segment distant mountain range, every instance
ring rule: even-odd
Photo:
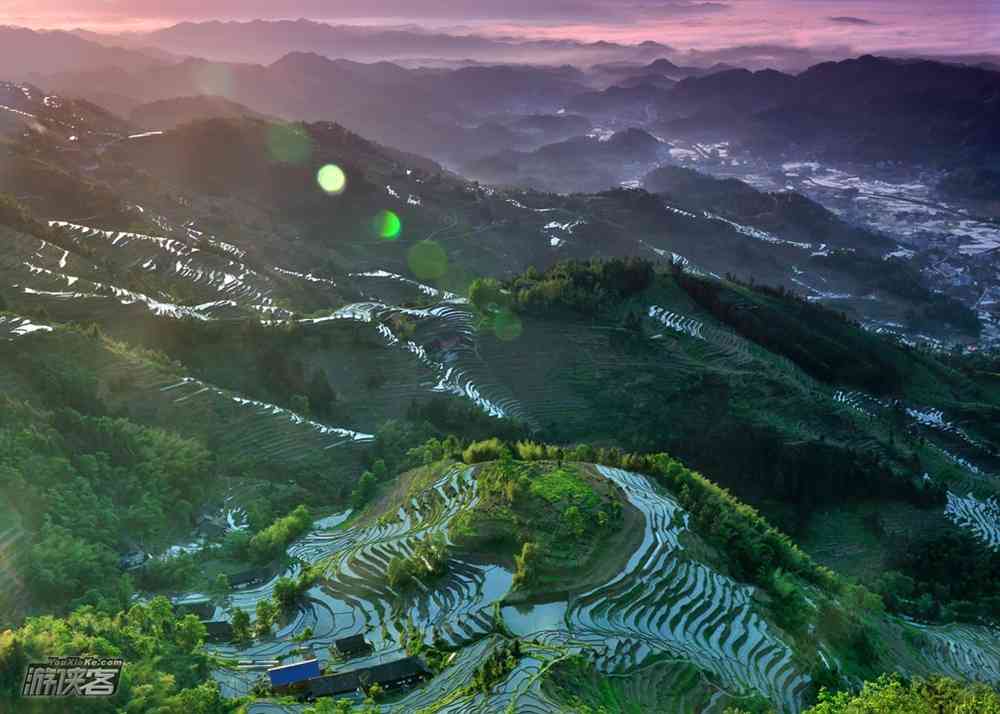
[[[677,63],[667,57],[674,49],[653,43],[629,46],[556,40],[542,42],[432,34],[416,28],[375,30],[304,21],[256,23],[186,23],[147,34],[102,39],[128,46],[114,47],[98,44],[95,33],[37,32],[12,28],[0,28],[0,56],[12,70],[9,79],[27,80],[63,95],[84,98],[127,118],[142,104],[186,97],[211,96],[241,105],[249,112],[291,120],[334,120],[379,142],[433,157],[453,168],[505,151],[532,151],[573,137],[563,130],[554,136],[516,125],[522,117],[570,112],[593,124],[619,130],[637,126],[662,138],[739,142],[764,155],[814,155],[831,160],[879,160],[930,163],[951,168],[964,160],[980,164],[1000,147],[1000,77],[983,57],[972,57],[978,66],[871,56],[818,64],[796,75],[770,69],[755,71],[718,64],[705,67]],[[522,63],[531,57],[530,47],[560,52],[587,49],[589,70],[566,64],[473,64],[456,68],[407,67],[388,61],[369,63],[327,57],[327,53],[386,55],[396,53],[446,56],[452,47],[456,57],[482,46],[510,49]],[[255,31],[257,54],[308,46],[320,51],[292,51],[267,64],[224,62],[179,56],[216,47],[216,53],[233,57]],[[627,48],[631,58],[604,60]],[[484,50],[475,61],[495,56]],[[156,49],[139,47],[155,40]]]
[[[637,76],[652,75],[675,80],[741,66],[753,69],[773,68],[796,73],[822,61],[843,59],[845,54],[776,45],[746,45],[709,50],[681,49],[653,41],[629,44],[602,41],[586,42],[570,39],[532,39],[443,32],[410,25],[400,27],[337,25],[303,19],[237,22],[186,22],[149,32],[109,34],[80,29],[69,31],[39,31],[14,27],[0,27],[0,59],[7,59],[5,77],[17,79],[63,71],[113,67],[128,69],[146,66],[152,61],[168,64],[193,56],[215,61],[269,64],[292,52],[311,52],[331,58],[369,62],[388,59],[407,67],[453,67],[502,63],[559,65],[570,64],[587,69],[598,89],[617,84],[635,85]],[[979,54],[927,57],[932,60],[995,70],[1000,66],[1000,55]]]
[[[579,136],[544,146],[532,152],[504,151],[485,158],[469,162],[461,167],[461,174],[489,183],[527,187],[537,190],[556,192],[598,192],[631,180],[638,184],[644,174],[666,159],[668,147],[646,132],[635,128],[621,131],[609,136]]]
[[[312,52],[332,57],[371,61],[381,59],[433,58],[459,60],[468,59],[493,62],[529,62],[589,64],[627,60],[633,62],[649,61],[672,51],[669,46],[654,42],[629,45],[607,42],[581,42],[573,40],[528,40],[512,37],[489,37],[473,34],[451,34],[413,26],[399,27],[372,27],[330,24],[303,19],[295,20],[279,20],[185,22],[147,33],[98,36],[88,32],[86,38],[132,46],[155,47],[175,54],[205,57],[217,60],[268,64],[291,52]]]
[[[643,126],[660,136],[741,141],[769,153],[789,151],[846,159],[914,161],[951,164],[960,159],[977,161],[1000,148],[1000,73],[981,68],[926,61],[911,61],[872,57],[819,64],[798,75],[769,70],[730,69],[686,77],[672,85],[667,74],[660,74],[660,84],[645,83],[593,92],[591,76],[571,66],[472,66],[455,69],[408,69],[388,61],[369,64],[331,59],[315,53],[294,52],[269,65],[216,63],[196,58],[169,64],[148,60],[132,68],[62,72],[37,81],[53,90],[87,98],[126,116],[140,104],[179,97],[213,94],[267,115],[298,120],[334,120],[373,139],[457,165],[502,150],[539,148],[527,137],[489,127],[489,122],[510,123],[510,117],[555,113],[564,109],[598,122],[610,116],[618,126]],[[686,70],[666,61],[643,66],[643,72],[678,73]]]
[[[378,141],[435,156],[463,158],[522,144],[515,138],[484,144],[483,130],[474,128],[496,113],[524,116],[553,113],[572,97],[588,90],[581,72],[570,67],[471,66],[455,70],[409,70],[388,62],[366,64],[345,60],[331,60],[313,53],[292,53],[269,65],[215,63],[194,58],[173,64],[161,64],[132,73],[120,68],[94,72],[65,72],[46,77],[44,85],[68,94],[87,97],[126,117],[141,104],[180,97],[212,94],[243,105],[256,112],[287,119],[304,120],[335,120]],[[539,134],[530,130],[523,132],[525,141]]]
[[[819,64],[798,75],[769,71],[732,70],[700,78],[684,79],[661,98],[658,107],[660,121],[657,128],[669,134],[743,141],[767,152],[798,151],[839,159],[885,160],[953,163],[960,160],[977,162],[1000,149],[1000,73],[986,69],[928,61],[895,60],[867,55],[856,59]]]
[[[36,31],[23,28],[0,26],[0,64],[4,69],[4,79],[22,80],[33,76],[68,71],[85,71],[116,67],[139,71],[163,62],[165,54],[153,49],[129,49],[97,43],[68,32],[56,31]]]

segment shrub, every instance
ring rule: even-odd
[[[351,504],[353,508],[359,509],[365,506],[375,495],[377,488],[376,477],[369,471],[365,471],[359,480],[356,487],[351,494]]]
[[[308,508],[304,505],[300,505],[288,515],[277,520],[269,526],[256,534],[250,541],[249,548],[255,559],[261,562],[269,560],[278,556],[288,544],[309,530],[313,521]]]
[[[887,714],[945,714],[984,713],[1000,711],[1000,695],[988,686],[980,683],[963,683],[946,677],[935,677],[907,682],[896,675],[885,674],[874,681],[867,682],[859,693],[821,691],[818,703],[803,714],[852,714],[866,712],[883,712]]]
[[[536,543],[531,542],[525,542],[522,547],[521,553],[515,556],[515,560],[516,568],[513,582],[515,586],[520,586],[529,585],[533,582],[536,575],[538,561],[540,557],[540,552]]]
[[[462,453],[463,461],[467,464],[472,464],[502,459],[511,457],[510,449],[496,437],[488,440],[475,442],[471,443]]]

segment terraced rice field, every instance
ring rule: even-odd
[[[974,625],[957,624],[928,626],[917,623],[909,623],[927,638],[919,654],[928,671],[954,677],[996,684],[1000,679],[1000,630]]]
[[[50,332],[54,329],[49,326],[37,323],[27,318],[11,316],[0,315],[0,339],[5,339],[10,340],[39,332]]]
[[[1000,548],[1000,506],[995,495],[981,500],[970,493],[963,497],[949,490],[944,514],[955,525],[968,531],[992,548]],[[905,406],[903,408],[913,427],[923,427],[963,444],[980,453],[985,453],[985,447],[967,434],[958,426],[947,420],[942,410]],[[834,393],[834,401],[870,419],[884,419],[893,405],[886,400],[876,398],[863,392],[840,390]],[[987,476],[980,468],[966,458],[956,455],[941,445],[933,443],[929,444],[950,461],[960,466],[980,483],[984,482],[982,477]],[[927,473],[923,478],[934,478],[933,474]]]
[[[695,338],[704,339],[701,332],[704,327],[704,323],[693,318],[678,314],[664,308],[654,305],[649,307],[648,316],[658,321],[668,328],[679,333],[688,335]]]
[[[61,230],[69,239],[93,252],[95,256],[118,261],[127,261],[132,268],[148,274],[156,274],[165,280],[186,283],[199,297],[212,302],[227,300],[266,307],[272,304],[273,281],[247,265],[243,260],[245,256],[235,247],[215,242],[188,241],[128,232],[103,230],[63,221],[52,221],[49,226]],[[207,252],[198,245],[211,246],[212,252]]]
[[[194,421],[207,426],[207,438],[216,440],[221,450],[255,454],[259,459],[271,461],[300,461],[316,457],[316,453],[347,445],[357,445],[372,440],[372,435],[341,428],[333,427],[310,420],[279,406],[242,397],[192,378],[184,378],[179,381],[151,386],[152,396],[159,404],[161,411],[167,410],[173,419]]]
[[[579,697],[607,707],[611,711],[623,710],[631,714],[643,712],[656,712],[660,714],[720,714],[734,702],[738,704],[742,695],[732,696],[723,690],[695,666],[687,662],[664,659],[650,664],[625,675],[593,674],[572,681],[561,689],[564,696]]]
[[[640,666],[656,653],[683,658],[716,675],[736,692],[748,686],[767,695],[776,705],[795,712],[810,678],[794,666],[791,649],[775,636],[752,606],[753,589],[739,584],[684,556],[678,537],[686,527],[688,517],[673,500],[659,493],[644,476],[599,466],[601,473],[621,487],[632,504],[647,516],[644,541],[621,574],[608,583],[572,600],[565,616],[572,634],[603,646],[597,662],[602,671],[621,672]]]
[[[477,641],[492,630],[492,606],[508,592],[513,575],[499,566],[451,559],[447,573],[432,583],[421,583],[403,598],[386,583],[385,574],[392,556],[409,556],[418,541],[446,531],[450,518],[476,500],[475,485],[468,468],[454,468],[440,478],[430,489],[397,511],[395,520],[384,519],[374,525],[343,528],[322,526],[291,546],[288,553],[298,561],[325,566],[324,582],[308,591],[306,604],[272,638],[238,651],[230,646],[218,648],[221,652],[256,661],[278,659],[300,644],[291,639],[309,626],[314,634],[301,644],[312,646],[322,659],[329,658],[329,646],[338,638],[364,633],[377,649],[371,660],[400,654],[398,644],[407,619],[425,632],[429,643],[435,633],[455,645]],[[259,599],[271,596],[277,576],[266,584],[233,594],[233,605],[252,613]],[[296,576],[301,566],[297,565],[283,575]],[[360,665],[367,660],[352,661]]]
[[[0,259],[0,272],[5,273],[4,278],[23,294],[25,300],[43,307],[59,319],[95,321],[125,317],[121,306],[135,306],[155,316],[188,317],[199,319],[231,315],[238,304],[234,298],[239,291],[226,289],[218,291],[229,278],[212,276],[219,286],[204,285],[189,291],[188,298],[199,298],[204,301],[192,300],[190,305],[178,305],[166,294],[150,295],[120,286],[117,281],[151,271],[140,266],[141,256],[136,258],[131,250],[120,255],[106,256],[97,251],[85,258],[46,241],[18,234],[7,242],[8,249]],[[189,277],[208,277],[212,271],[201,271]],[[175,282],[189,282],[172,274],[169,279]],[[153,249],[158,249],[162,244],[154,242]]]
[[[537,675],[545,663],[572,652],[589,652],[598,670],[609,675],[666,676],[656,665],[682,659],[717,676],[723,689],[735,694],[748,689],[762,692],[780,706],[794,712],[809,681],[792,663],[791,651],[752,608],[752,588],[738,584],[685,555],[679,537],[686,527],[687,515],[639,474],[603,468],[599,472],[618,485],[646,520],[644,539],[623,570],[602,585],[548,605],[524,608],[504,607],[501,614],[510,630],[537,644],[503,686],[474,701],[453,702],[438,711],[501,711],[516,699],[517,711],[550,711],[553,707],[537,687]],[[300,561],[325,566],[324,582],[308,592],[308,601],[273,638],[242,650],[220,646],[221,653],[258,662],[277,660],[297,645],[292,638],[309,626],[314,634],[302,644],[311,646],[322,658],[335,638],[362,633],[376,646],[375,658],[396,654],[404,622],[412,621],[430,642],[435,635],[455,645],[483,648],[493,632],[494,605],[501,602],[512,584],[512,574],[499,566],[451,558],[447,574],[401,595],[388,586],[385,576],[391,558],[410,555],[418,541],[446,531],[450,519],[477,501],[474,468],[454,467],[392,515],[368,526],[318,528],[289,548],[289,554]],[[436,683],[407,697],[414,706],[439,701],[453,679],[480,660],[464,650]],[[258,599],[270,596],[275,581],[233,595],[233,605],[252,612]]]
[[[403,656],[399,644],[408,621],[422,631],[428,642],[438,637],[460,648],[443,671],[427,684],[382,707],[385,712],[547,712],[563,710],[542,687],[542,674],[553,662],[572,654],[584,654],[599,673],[635,690],[639,701],[665,690],[670,696],[652,705],[665,712],[718,711],[747,692],[761,692],[782,712],[799,712],[810,678],[797,665],[792,650],[755,609],[753,588],[731,580],[688,555],[681,537],[688,526],[688,515],[641,474],[597,466],[598,472],[617,485],[646,521],[642,542],[620,571],[601,584],[542,605],[502,605],[512,583],[512,574],[500,566],[467,560],[454,552],[446,574],[400,593],[385,581],[389,560],[411,554],[419,540],[446,533],[449,520],[478,500],[474,467],[454,466],[386,518],[344,526],[349,512],[326,518],[287,550],[297,563],[284,575],[295,576],[303,563],[322,565],[325,578],[308,592],[305,603],[271,636],[242,649],[231,645],[215,646],[218,652],[242,662],[236,670],[220,670],[215,675],[230,695],[245,694],[264,669],[299,648],[308,647],[321,659],[329,659],[329,646],[338,638],[361,633],[374,645],[375,653],[337,668],[365,666]],[[996,633],[972,626],[918,627],[925,636],[917,654],[916,668],[1000,681]],[[523,639],[525,655],[509,676],[489,692],[460,694],[485,656],[502,640],[494,624],[498,615],[508,630]],[[277,576],[263,585],[233,593],[232,604],[253,614],[257,602],[272,592]],[[313,633],[301,642],[295,640],[308,627]]]
[[[122,317],[121,313],[109,313],[110,305],[140,305],[156,316],[219,319],[241,317],[254,313],[271,318],[289,319],[292,314],[280,299],[319,306],[343,303],[336,281],[254,261],[240,248],[207,236],[189,227],[163,226],[178,238],[102,229],[65,221],[49,221],[49,225],[57,234],[57,245],[22,234],[14,234],[9,252],[0,257],[0,271],[9,271],[18,287],[46,307],[50,305],[65,319],[98,319]]]
[[[434,392],[452,394],[469,400],[490,415],[530,419],[515,397],[495,377],[488,364],[479,356],[475,318],[471,310],[458,300],[426,308],[402,308],[379,302],[354,303],[343,307],[326,317],[304,319],[300,321],[303,325],[319,325],[328,321],[347,320],[374,324],[386,347],[409,353],[418,366],[428,370],[432,380],[409,396],[416,397],[421,393]],[[395,334],[391,326],[395,317],[402,317],[415,323],[414,336],[404,339]]]
[[[465,302],[465,299],[454,293],[421,283],[401,275],[383,270],[375,270],[357,273],[349,273],[348,277],[358,282],[364,292],[369,292],[380,301],[402,302],[410,298],[422,296],[449,302]]]
[[[970,530],[975,536],[994,549],[1000,549],[1000,503],[995,496],[982,500],[978,499],[971,494],[963,497],[948,491],[945,515],[960,527]]]

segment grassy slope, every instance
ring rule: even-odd
[[[597,583],[618,570],[642,540],[641,516],[623,497],[617,488],[584,464],[558,464],[546,462],[523,464],[499,462],[478,467],[476,475],[481,496],[474,509],[463,512],[450,526],[449,535],[461,547],[483,555],[504,554],[509,563],[527,542],[538,547],[539,558],[533,565],[534,573],[516,599],[548,598],[583,587],[587,583]]]

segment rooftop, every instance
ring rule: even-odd
[[[376,683],[387,686],[411,679],[428,677],[430,673],[418,657],[406,657],[394,661],[373,666],[328,675],[307,680],[305,683],[304,694],[309,697],[335,696],[351,693]]]
[[[363,635],[359,634],[347,637],[338,639],[334,642],[337,650],[343,653],[372,650],[373,649],[371,644],[367,641]]]

